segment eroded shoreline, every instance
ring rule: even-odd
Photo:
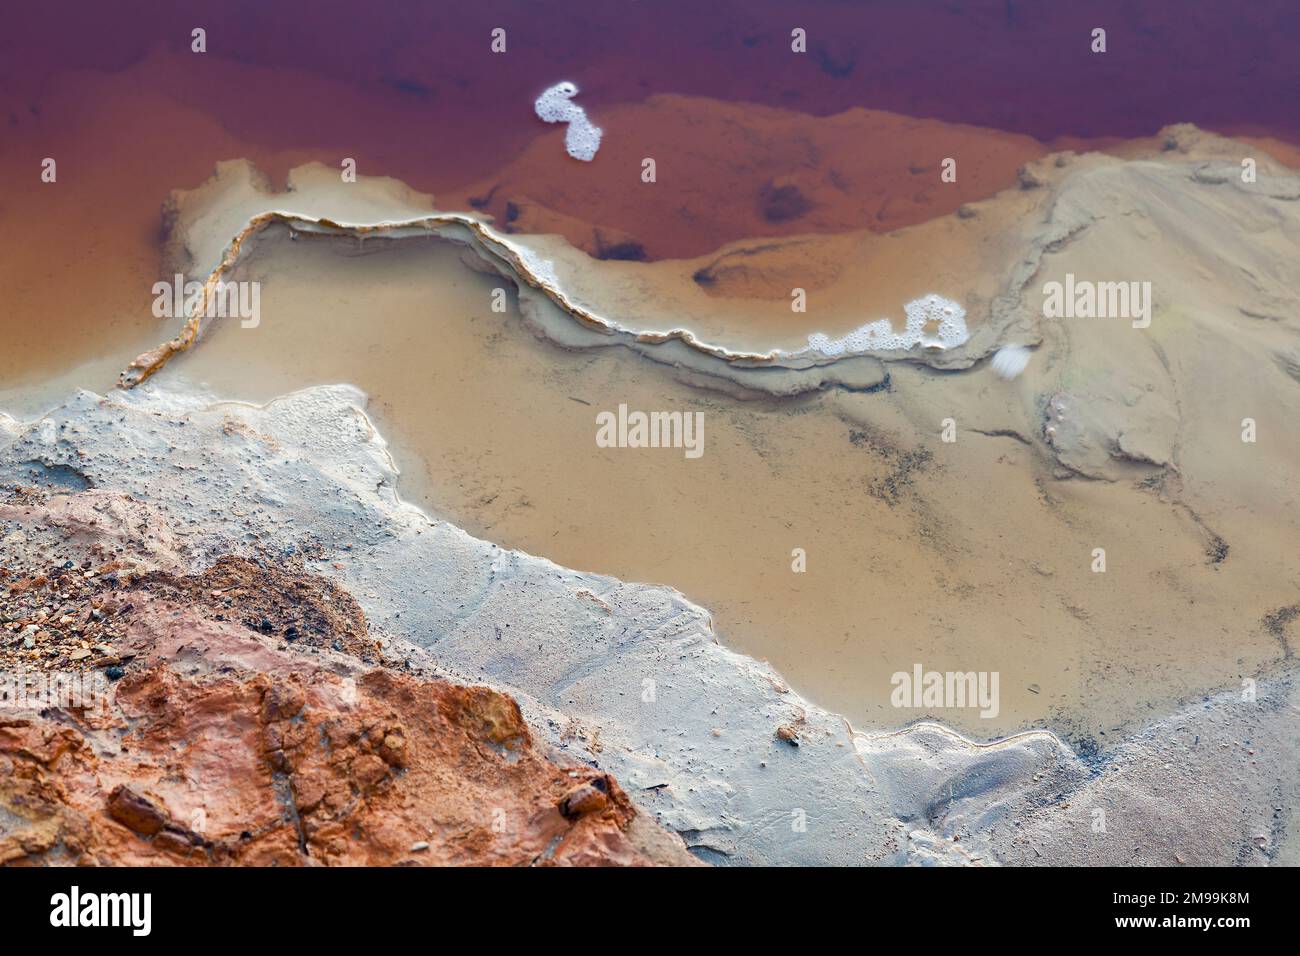
[[[477,254],[485,268],[511,281],[528,304],[528,318],[559,344],[571,347],[625,344],[658,361],[686,366],[703,374],[723,378],[756,391],[791,395],[833,384],[862,389],[881,383],[883,374],[874,359],[895,353],[892,357],[917,357],[918,352],[943,350],[937,339],[924,339],[923,350],[866,348],[853,351],[840,342],[834,352],[819,352],[810,346],[794,351],[776,347],[762,352],[740,351],[706,341],[688,327],[654,331],[630,328],[572,297],[556,274],[554,261],[497,231],[481,218],[467,213],[437,212],[415,218],[350,222],[275,209],[255,212],[233,235],[209,268],[216,241],[206,216],[229,220],[222,207],[246,208],[249,203],[273,202],[256,170],[241,162],[221,164],[216,178],[195,192],[201,209],[188,222],[185,202],[175,197],[168,218],[175,234],[168,243],[186,249],[188,270],[195,270],[203,284],[203,297],[178,336],[137,357],[120,375],[119,386],[130,389],[157,372],[175,355],[194,346],[201,337],[220,284],[239,266],[243,251],[252,238],[271,225],[283,225],[298,234],[355,238],[360,241],[439,237],[458,242]],[[308,194],[333,188],[334,173],[313,165],[292,172],[289,192]],[[955,304],[939,298],[938,304],[957,325],[938,334],[958,347],[969,338]],[[857,333],[878,325],[885,319],[865,323]],[[381,191],[376,205],[386,205]],[[383,188],[391,181],[376,181]]]

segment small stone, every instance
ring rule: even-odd
[[[151,836],[159,832],[168,822],[167,814],[147,798],[137,793],[128,786],[119,784],[109,796],[107,809],[110,817],[138,834]]]
[[[559,807],[561,814],[567,819],[574,819],[602,809],[608,805],[607,782],[602,778],[597,778],[570,791],[561,801]]]
[[[429,849],[429,843],[425,841],[419,841],[412,844],[410,848],[410,852],[421,852]]]

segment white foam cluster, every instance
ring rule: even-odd
[[[583,108],[573,103],[571,98],[579,92],[575,83],[564,81],[545,90],[535,101],[536,116],[549,123],[568,123],[565,138],[566,150],[571,157],[582,161],[591,161],[599,149],[603,131],[591,123]]]
[[[833,339],[821,332],[808,336],[809,349],[831,357],[872,351],[905,350],[921,345],[947,349],[961,345],[970,337],[964,320],[966,312],[961,305],[936,294],[930,294],[906,304],[905,309],[907,319],[905,329],[901,332],[896,331],[890,319],[880,319],[864,325],[840,338]],[[933,333],[926,331],[933,326]]]

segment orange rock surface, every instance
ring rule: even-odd
[[[116,623],[114,657],[126,663],[116,681],[85,669],[109,694],[43,710],[5,700],[0,721],[0,863],[131,865],[632,865],[694,862],[679,840],[641,818],[613,777],[584,766],[560,766],[536,747],[516,701],[495,690],[409,673],[390,658],[383,665],[333,650],[333,630],[350,617],[346,592],[327,595],[343,613],[300,621],[303,633],[287,640],[276,612],[277,595],[311,606],[303,590],[319,588],[319,579],[292,569],[261,574],[262,593],[247,598],[275,637],[242,623],[240,598],[230,608],[210,595],[238,591],[240,562],[225,561],[203,575],[125,574],[72,597],[98,616],[106,607]],[[19,586],[40,577],[9,573],[0,580],[8,616],[41,590]],[[10,652],[4,670],[11,675],[37,650]],[[32,520],[51,521],[60,503],[74,497],[29,510]],[[46,576],[57,591],[67,578],[61,561]],[[176,601],[176,595],[194,596],[202,584],[207,600]],[[258,578],[255,563],[245,562],[243,579]]]

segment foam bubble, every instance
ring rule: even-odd
[[[968,340],[969,334],[964,320],[966,313],[961,305],[936,294],[930,294],[905,305],[906,323],[903,332],[897,332],[889,319],[883,318],[866,324],[838,339],[832,339],[824,333],[815,333],[809,336],[807,349],[831,357],[875,351],[895,351],[911,349],[919,345],[946,349],[957,347]],[[934,334],[928,334],[926,329],[934,327]]]
[[[538,117],[549,123],[570,121],[574,112],[582,112],[581,108],[572,103],[571,98],[578,92],[575,84],[565,81],[548,88],[535,100],[535,111]]]
[[[571,98],[579,92],[575,83],[564,81],[545,90],[535,101],[535,114],[547,123],[561,122],[568,124],[565,137],[566,150],[571,157],[582,161],[591,161],[599,148],[603,131],[590,122],[583,108],[573,103]]]

